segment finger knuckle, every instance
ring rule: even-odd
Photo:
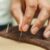
[[[27,4],[27,6],[28,6],[35,9],[37,8],[37,1],[35,0],[29,0]]]

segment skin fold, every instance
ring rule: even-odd
[[[23,14],[21,8],[21,0],[13,0],[12,3],[12,11],[13,15],[18,23],[18,24],[21,23],[22,17],[23,19]],[[20,15],[19,16],[19,14],[20,14]]]

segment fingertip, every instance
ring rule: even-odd
[[[22,26],[22,30],[25,32],[28,30],[29,26],[28,24],[24,24],[26,25]]]
[[[45,37],[43,38],[49,38],[50,36],[50,31],[46,31],[48,32],[44,32],[43,36]]]
[[[38,27],[34,27],[32,29],[31,27],[31,32],[34,36],[37,32],[38,30]]]

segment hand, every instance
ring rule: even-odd
[[[39,6],[40,12],[35,23],[32,27],[31,30],[32,34],[36,35],[34,34],[36,34],[39,29],[40,31],[40,28],[44,25],[45,21],[49,18],[50,12],[50,5],[49,0],[27,0],[29,1],[25,0],[26,4],[26,8],[24,18],[22,24],[22,29],[23,31],[27,31],[32,20],[37,9],[37,6]],[[50,28],[48,29],[47,28],[50,26],[47,26],[47,27],[45,31],[44,32],[44,36],[46,39],[47,36],[47,32],[46,34],[47,30],[46,32],[47,29],[48,31]],[[49,23],[49,25],[50,25],[50,24]],[[49,33],[48,32],[48,34],[49,34]]]
[[[20,28],[22,23],[23,15],[21,8],[21,1],[19,0],[13,0],[12,5],[12,12],[14,17],[19,25],[19,29]]]
[[[40,28],[44,25],[45,21],[49,18],[50,18],[50,5],[49,0],[38,0],[38,4],[40,9],[40,12],[38,16],[37,20],[33,26],[32,26],[31,30],[32,34],[36,34],[39,29],[40,31]],[[44,37],[47,38],[50,36],[50,19],[49,19],[49,23],[47,27],[44,32]]]

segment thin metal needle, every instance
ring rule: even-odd
[[[20,40],[22,36],[22,31],[21,31],[19,39]]]
[[[19,41],[21,39],[23,32],[22,30],[20,33]],[[21,19],[20,24],[22,24],[23,17],[22,18],[21,16],[20,21]],[[22,16],[23,16],[23,15],[22,14]]]

